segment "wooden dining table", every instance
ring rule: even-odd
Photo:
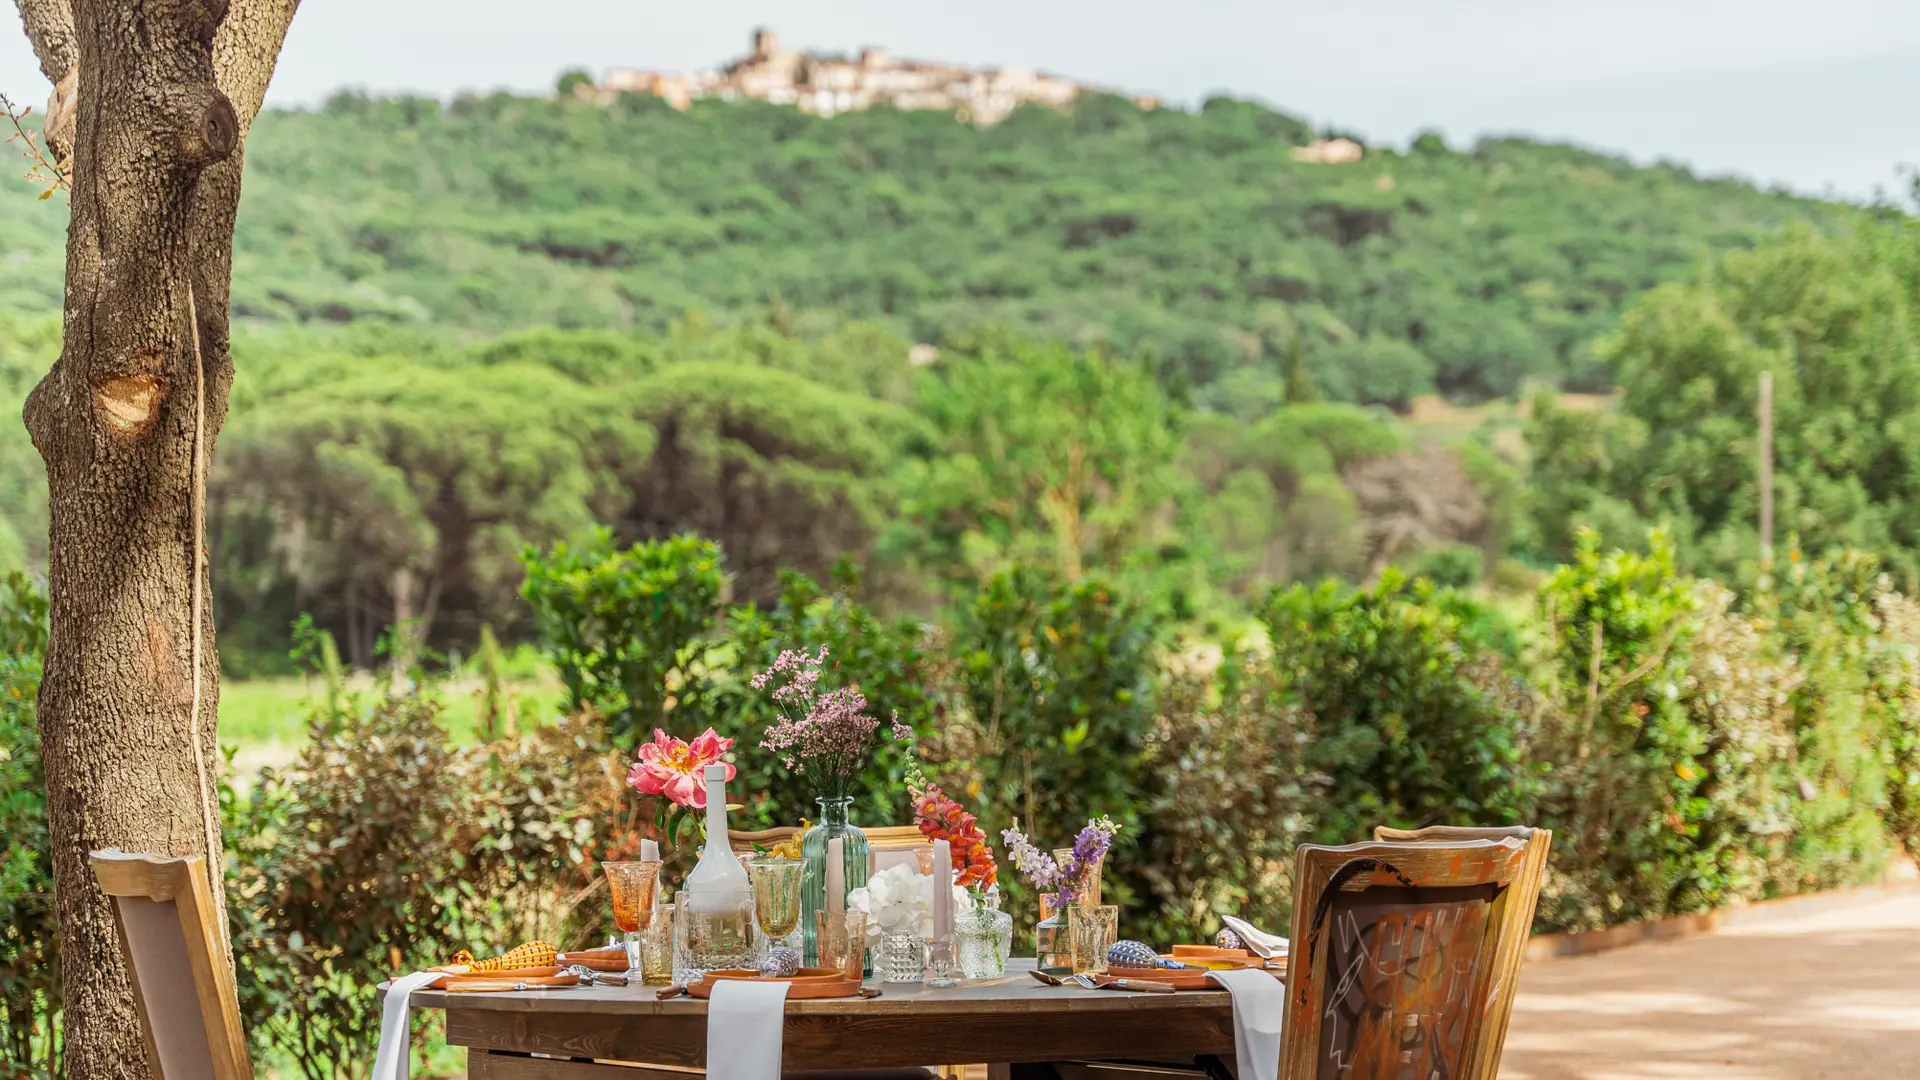
[[[1176,1063],[1226,1076],[1218,1060],[1232,1060],[1234,1041],[1230,997],[1220,989],[1156,993],[1046,986],[1029,974],[1035,961],[1015,959],[1001,978],[964,981],[953,988],[935,989],[916,984],[867,983],[883,991],[881,997],[792,1001],[785,1006],[783,1069],[790,1071],[986,1063],[994,1080],[1051,1075],[1037,1064],[1087,1060]],[[656,986],[626,985],[489,993],[415,992],[413,1007],[445,1011],[447,1043],[468,1048],[468,1078],[487,1080],[686,1080],[686,1070],[705,1067],[708,1003],[684,996],[659,1001]]]

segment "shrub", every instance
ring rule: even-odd
[[[1275,688],[1286,702],[1303,710],[1315,738],[1307,759],[1311,770],[1325,777],[1326,799],[1311,836],[1318,842],[1345,843],[1363,839],[1375,825],[1414,827],[1436,824],[1506,824],[1514,820],[1517,772],[1512,715],[1506,699],[1501,659],[1485,635],[1489,614],[1476,603],[1424,580],[1410,581],[1390,567],[1372,589],[1352,590],[1331,582],[1312,588],[1296,585],[1271,594],[1262,617],[1271,641]]]
[[[1704,749],[1692,764],[1703,774],[1690,805],[1697,870],[1690,879],[1681,879],[1668,906],[1671,913],[1702,910],[1764,895],[1775,880],[1792,875],[1788,867],[1795,828],[1792,766],[1795,755],[1793,700],[1805,677],[1791,657],[1782,655],[1767,623],[1735,609],[1735,594],[1717,583],[1701,580],[1693,585],[1698,607],[1685,672],[1677,686],[1690,723],[1698,730]]]
[[[1920,606],[1900,594],[1882,591],[1875,601],[1883,638],[1878,677],[1886,718],[1886,742],[1890,755],[1887,784],[1887,824],[1893,837],[1902,845],[1909,856],[1920,860]]]
[[[1533,663],[1539,691],[1525,754],[1543,780],[1538,817],[1557,832],[1540,922],[1555,928],[1583,929],[1664,915],[1674,908],[1677,891],[1699,888],[1712,863],[1696,845],[1707,800],[1700,797],[1707,744],[1679,695],[1687,670],[1686,650],[1699,630],[1698,603],[1689,582],[1677,576],[1671,541],[1656,533],[1645,556],[1619,551],[1601,554],[1595,533],[1581,534],[1573,562],[1558,569],[1540,591],[1540,639]]]
[[[372,988],[394,972],[440,962],[479,931],[483,908],[473,874],[478,835],[471,800],[475,781],[449,746],[431,699],[405,696],[351,711],[336,721],[318,718],[292,772],[265,771],[247,803],[229,802],[233,890],[241,901],[230,905],[242,1003],[256,1047],[270,1046],[293,1060],[308,1080],[356,1077],[373,1052],[380,1022]]]
[[[1149,804],[1153,782],[1140,765],[1152,730],[1152,679],[1157,650],[1156,627],[1144,608],[1098,577],[1067,583],[1038,568],[1016,566],[993,575],[957,616],[952,648],[958,661],[957,689],[970,710],[981,795],[976,812],[988,822],[1019,823],[1039,844],[1065,846],[1089,817],[1105,813],[1125,828],[1108,863],[1122,872],[1110,875],[1119,904],[1142,892],[1140,879],[1124,868],[1138,865],[1131,855],[1143,807]]]
[[[543,556],[530,548],[521,556],[527,572],[522,592],[534,609],[553,662],[566,688],[570,712],[593,708],[605,716],[614,743],[630,750],[656,726],[665,726],[668,708],[690,706],[704,689],[704,653],[725,584],[721,551],[716,544],[690,536],[641,543],[616,551],[609,530],[600,529],[584,544],[560,543]]]
[[[1478,547],[1468,544],[1448,543],[1418,551],[1407,560],[1406,571],[1409,576],[1430,578],[1438,586],[1458,589],[1471,587],[1481,580],[1485,567],[1485,552]]]
[[[59,1075],[57,1028],[61,997],[57,922],[54,909],[51,852],[39,738],[34,709],[47,633],[47,601],[38,584],[18,570],[0,580],[0,835],[8,840],[0,858],[0,1076]]]
[[[472,830],[476,838],[467,874],[493,911],[487,933],[494,942],[508,946],[533,939],[583,945],[611,923],[611,909],[598,859],[638,858],[640,802],[625,784],[626,756],[608,750],[605,730],[598,717],[590,713],[564,717],[527,735],[464,749],[462,772],[472,775]]]
[[[1210,671],[1204,662],[1177,664],[1161,689],[1153,737],[1142,768],[1160,781],[1142,815],[1143,827],[1131,872],[1145,887],[1126,917],[1143,941],[1210,941],[1222,914],[1236,914],[1266,928],[1285,928],[1291,916],[1291,872],[1294,849],[1310,832],[1324,790],[1324,777],[1313,774],[1308,760],[1313,742],[1311,719],[1287,701],[1275,681],[1276,668],[1261,657],[1230,649]]]
[[[1777,883],[1782,892],[1850,885],[1878,874],[1890,851],[1883,815],[1887,810],[1889,759],[1896,747],[1885,742],[1893,712],[1884,692],[1885,652],[1874,603],[1888,590],[1877,559],[1853,552],[1805,562],[1795,552],[1775,576],[1772,591],[1757,594],[1756,605],[1762,615],[1773,613],[1782,648],[1792,655],[1805,678],[1793,695],[1796,783],[1804,792],[1795,803],[1794,878]]]

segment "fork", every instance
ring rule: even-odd
[[[1099,982],[1090,974],[1079,974],[1064,978],[1061,982],[1065,985],[1076,985],[1091,989],[1111,989],[1157,993],[1172,993],[1175,989],[1170,984],[1145,980],[1119,978],[1111,979],[1104,983]]]

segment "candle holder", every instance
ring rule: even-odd
[[[926,944],[926,961],[923,980],[924,985],[931,988],[947,988],[957,985],[961,973],[955,944],[952,940],[944,941],[934,940]]]
[[[882,935],[876,962],[882,981],[888,983],[914,983],[923,981],[926,964],[926,939],[913,934],[889,934]]]

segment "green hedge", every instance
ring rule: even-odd
[[[597,939],[609,924],[595,860],[630,854],[649,825],[621,781],[635,741],[655,722],[684,737],[711,725],[735,739],[755,825],[795,821],[811,812],[802,786],[754,748],[770,714],[744,681],[782,649],[826,644],[840,675],[915,727],[929,772],[991,825],[1020,821],[1043,843],[1066,843],[1076,823],[1103,812],[1127,825],[1107,875],[1130,936],[1165,942],[1209,937],[1226,911],[1281,928],[1290,916],[1289,862],[1298,843],[1360,841],[1377,825],[1530,823],[1555,829],[1556,844],[1536,929],[1582,929],[1850,883],[1875,875],[1897,849],[1920,850],[1920,610],[1858,556],[1786,563],[1744,592],[1678,573],[1669,541],[1656,534],[1645,554],[1604,550],[1590,533],[1527,602],[1501,604],[1390,571],[1372,586],[1276,589],[1249,637],[1220,644],[1189,640],[1111,582],[1016,565],[991,576],[938,621],[888,620],[873,614],[846,568],[828,585],[788,572],[773,603],[722,610],[724,553],[691,537],[616,550],[604,541],[528,557],[528,590],[576,707],[573,717],[475,746],[450,748],[432,684],[408,697],[363,700],[329,685],[298,763],[225,804],[242,996],[260,1057],[318,1080],[371,1055],[371,983],[394,970],[543,937],[569,946]],[[5,864],[0,1074],[40,1069],[56,1039],[57,970],[42,844],[13,847]],[[0,629],[10,645],[0,706],[0,811],[11,835],[45,835],[29,705],[45,606],[23,578],[0,595]],[[881,825],[909,819],[897,752],[886,751],[868,773],[858,820]],[[1008,880],[1022,927],[1031,925],[1030,899]]]

